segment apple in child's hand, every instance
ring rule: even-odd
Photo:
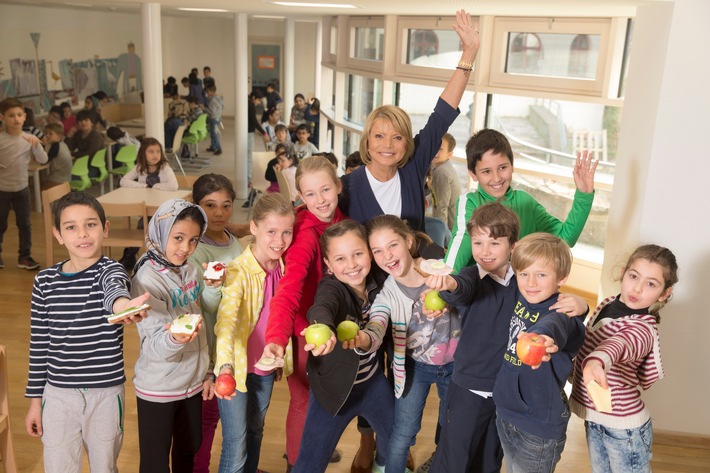
[[[516,344],[516,353],[519,360],[523,363],[532,366],[541,365],[543,357],[547,354],[546,347],[546,342],[543,336],[534,333],[522,332],[518,337]]]
[[[215,392],[223,397],[230,396],[235,392],[236,384],[235,378],[231,374],[227,373],[223,373],[216,378],[215,385]]]
[[[321,345],[325,345],[331,336],[331,330],[327,325],[323,324],[315,323],[306,328],[305,333],[305,338],[307,343],[318,347]]]
[[[352,321],[346,320],[337,325],[337,338],[340,342],[344,342],[349,341],[355,339],[359,331],[359,327],[357,323]]]
[[[426,310],[435,311],[439,311],[445,309],[446,303],[440,296],[439,291],[431,291],[425,296],[424,305]]]

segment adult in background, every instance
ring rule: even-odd
[[[425,194],[424,189],[425,177],[433,159],[439,150],[443,136],[459,114],[458,106],[465,90],[480,44],[477,24],[472,24],[470,17],[463,9],[456,12],[456,21],[453,26],[459,37],[463,48],[461,58],[427,122],[418,135],[413,138],[411,119],[403,109],[392,105],[381,106],[373,111],[366,120],[360,145],[360,153],[364,165],[342,177],[343,190],[339,204],[342,211],[355,220],[365,223],[377,215],[390,214],[403,218],[414,231],[425,231]],[[353,471],[365,471],[372,458],[371,449],[359,448],[352,465]],[[364,426],[359,426],[362,436],[361,445],[367,445],[367,439],[372,436]]]

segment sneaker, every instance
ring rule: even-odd
[[[17,267],[22,269],[33,270],[39,268],[40,265],[30,256],[22,258],[21,257],[18,261]]]
[[[218,150],[216,150],[212,153],[216,156],[218,156],[222,154],[224,152],[220,149]]]
[[[211,146],[207,148],[206,151],[211,152],[215,151],[215,149]]]
[[[434,458],[435,452],[433,452],[429,458],[422,464],[416,469],[416,473],[428,473]]]
[[[4,262],[1,256],[0,259],[0,269],[3,268],[4,268],[5,264],[4,266]]]
[[[336,450],[333,451],[329,461],[329,463],[337,463],[341,461],[342,455],[340,451],[336,449]]]
[[[379,465],[375,463],[372,469],[372,473],[385,473],[385,466],[383,465]],[[405,473],[413,473],[409,468],[405,468]]]

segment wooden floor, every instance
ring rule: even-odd
[[[43,471],[41,440],[29,437],[25,432],[24,422],[28,401],[24,397],[28,366],[30,316],[29,311],[31,290],[35,272],[17,269],[15,258],[18,245],[14,214],[10,214],[10,226],[5,236],[3,259],[7,267],[0,269],[0,293],[4,306],[0,314],[0,344],[7,346],[9,372],[11,420],[18,471],[22,473],[38,473]],[[126,418],[123,448],[119,457],[119,469],[124,473],[138,472],[138,455],[136,404],[132,383],[133,367],[138,354],[138,336],[135,327],[128,327],[125,332],[126,384]],[[260,468],[271,473],[284,472],[286,464],[282,457],[285,445],[285,418],[288,402],[288,391],[284,381],[276,385],[267,417],[265,437],[263,441]],[[710,450],[655,445],[653,466],[654,472],[710,472]],[[568,442],[556,471],[582,473],[591,471],[587,451],[582,421],[573,416],[568,429]],[[434,389],[429,398],[422,428],[412,452],[417,464],[424,462],[432,452],[438,400]],[[343,461],[328,468],[328,473],[347,473],[360,438],[353,422],[342,437],[338,447],[343,452]],[[44,263],[44,230],[41,215],[33,213],[33,255],[38,262]],[[212,451],[213,457],[212,472],[216,472],[221,444],[221,435],[219,427]],[[233,155],[233,140],[229,135],[233,127],[225,125],[224,144],[225,153],[222,157]],[[225,167],[227,159],[219,161],[214,159],[216,165],[210,171],[232,175]],[[240,210],[241,202],[236,202],[233,221],[244,221],[247,212]],[[56,259],[66,258],[66,251],[55,242]],[[82,471],[89,472],[87,463]],[[1,465],[0,472],[5,472]]]

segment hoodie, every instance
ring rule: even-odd
[[[285,267],[285,273],[271,302],[270,316],[266,332],[266,343],[275,343],[285,348],[293,333],[297,335],[309,325],[306,316],[307,311],[313,304],[317,287],[323,275],[323,260],[320,249],[319,239],[325,228],[346,218],[337,207],[332,222],[322,222],[302,205],[296,211],[293,242],[284,255]]]

